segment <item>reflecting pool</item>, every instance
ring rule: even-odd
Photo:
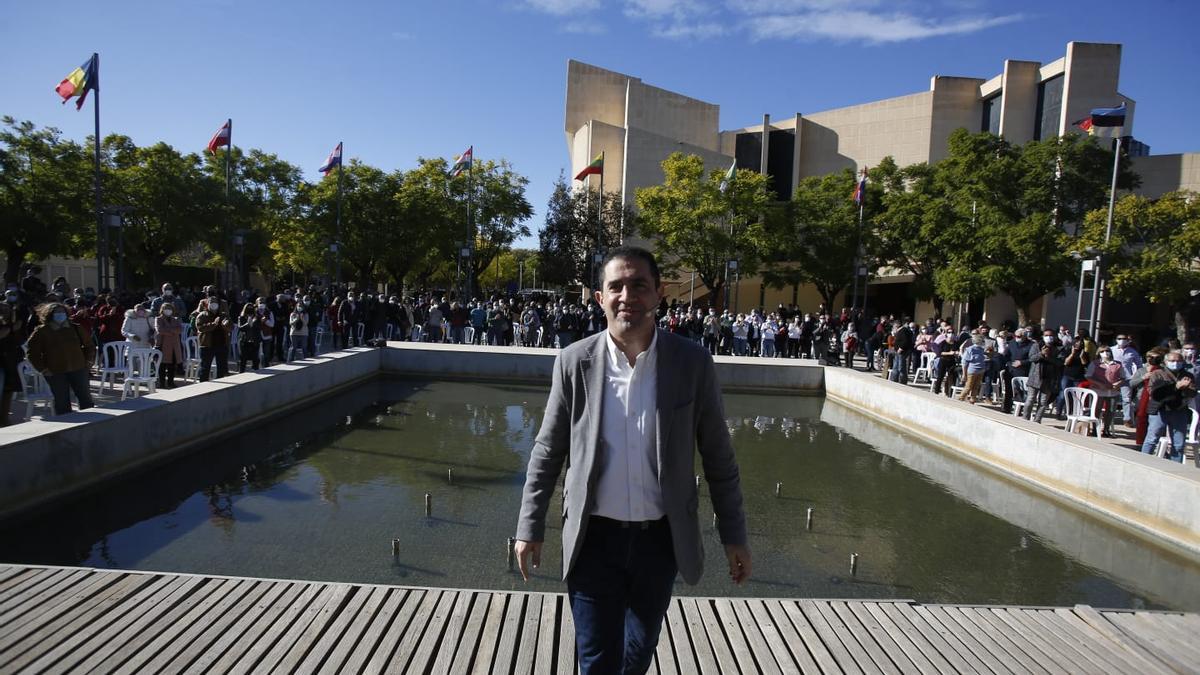
[[[0,561],[406,585],[562,591],[560,533],[552,516],[542,568],[527,585],[508,564],[506,547],[515,523],[528,455],[544,409],[547,388],[520,385],[380,379],[146,473],[0,532]],[[1059,504],[821,398],[727,394],[726,415],[741,465],[755,575],[743,588],[729,584],[703,484],[700,491],[707,574],[698,586],[677,583],[678,594],[717,596],[907,598],[930,602],[1200,609],[1200,566],[1069,507]],[[858,554],[857,574],[850,575],[850,554]],[[813,529],[805,528],[808,509],[813,509]]]

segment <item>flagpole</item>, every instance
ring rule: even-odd
[[[95,79],[93,88],[94,120],[94,194],[97,229],[97,283],[96,292],[100,293],[107,277],[107,250],[101,251],[101,243],[104,238],[104,227],[102,207],[100,146],[101,142],[100,129],[100,114],[99,57],[98,53],[93,53],[93,75]]]
[[[1106,287],[1106,281],[1103,277],[1104,254],[1102,252],[1098,259],[1096,271],[1097,289],[1093,297],[1095,305],[1094,320],[1091,325],[1093,336],[1093,340],[1099,343],[1099,328],[1102,316]],[[1117,185],[1122,137],[1117,135],[1114,156],[1114,160],[1106,225],[1105,242],[1106,248],[1111,238],[1114,214],[1115,196]]]
[[[600,288],[602,271],[599,267],[603,245],[602,241],[603,233],[603,195],[604,173],[604,150],[600,154],[600,162],[598,202],[597,222],[596,262],[595,263],[596,271],[595,278],[596,288]]]
[[[231,206],[230,202],[231,186],[231,157],[233,145],[232,140],[232,120],[228,117],[227,122],[228,131],[227,148],[225,163],[225,228],[226,258],[226,283],[227,289],[233,289],[233,247],[231,233]]]
[[[342,224],[341,219],[343,192],[343,169],[345,152],[343,142],[339,142],[338,173],[337,192],[336,223],[337,249],[335,253],[336,279],[338,285],[342,284],[342,271],[340,258],[342,238]]]
[[[467,220],[467,248],[468,254],[465,269],[464,285],[467,292],[463,295],[472,294],[474,289],[473,285],[474,281],[473,270],[475,242],[475,235],[473,219],[473,194],[474,190],[473,183],[473,169],[474,165],[473,150],[473,144],[469,148],[471,156],[468,166]]]
[[[858,293],[861,261],[860,261],[865,202],[865,194],[860,195],[859,205],[857,239],[855,252],[852,263],[854,267],[852,303],[851,308],[853,309],[857,307],[859,297]],[[865,284],[864,284],[863,292],[865,296]]]

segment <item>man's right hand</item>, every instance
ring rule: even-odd
[[[530,561],[533,569],[540,567],[540,559],[543,542],[537,542],[521,540],[516,540],[514,547],[514,551],[517,558],[518,566],[523,579],[526,583],[529,578],[530,568]],[[532,559],[527,562],[527,557]]]

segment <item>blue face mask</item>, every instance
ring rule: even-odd
[[[66,323],[68,317],[65,312],[54,312],[52,315],[52,319],[56,322],[60,324]]]
[[[1184,364],[1180,361],[1168,361],[1166,364],[1167,368],[1173,371],[1177,371],[1182,369]]]

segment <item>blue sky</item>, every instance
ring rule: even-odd
[[[528,197],[538,212],[530,227],[537,231],[553,182],[568,163],[563,123],[566,62],[572,58],[640,77],[648,83],[720,105],[722,129],[754,124],[766,112],[777,118],[926,90],[932,74],[990,77],[1000,72],[1005,58],[1050,62],[1064,54],[1068,40],[1123,43],[1121,90],[1138,102],[1135,135],[1158,153],[1200,151],[1200,130],[1192,119],[1200,104],[1196,26],[1200,25],[1200,2],[1193,0],[1050,2],[959,0],[477,0],[335,2],[116,0],[108,2],[8,2],[0,32],[0,113],[58,128],[80,141],[92,130],[91,110],[59,105],[53,86],[94,51],[102,53],[102,133],[125,132],[141,145],[163,140],[181,149],[199,151],[226,117],[233,117],[235,144],[262,148],[302,167],[311,180],[334,144],[344,140],[347,155],[387,169],[412,167],[419,156],[453,156],[473,143],[478,158],[506,158],[530,180]]]

